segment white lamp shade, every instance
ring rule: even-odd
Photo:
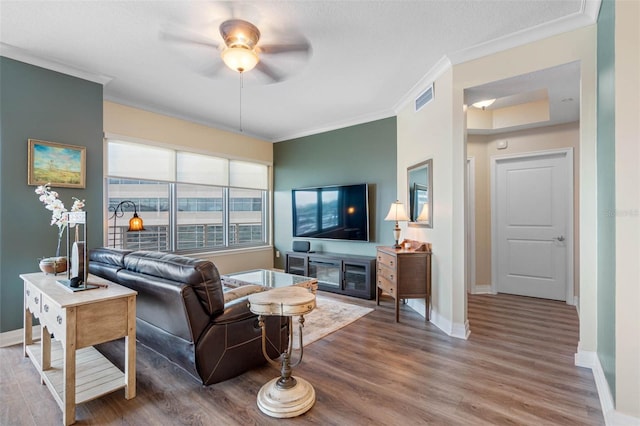
[[[421,211],[419,215],[416,220],[416,221],[421,222],[428,222],[430,217],[429,212],[429,205],[430,204],[424,203]]]
[[[255,51],[244,47],[227,47],[222,51],[221,56],[226,65],[233,70],[240,73],[249,71],[255,67],[259,61],[259,57]]]
[[[391,204],[390,210],[384,220],[389,221],[408,221],[409,218],[406,213],[404,205],[400,201],[396,201]]]

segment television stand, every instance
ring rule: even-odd
[[[371,300],[375,298],[375,286],[376,257],[367,256],[320,252],[286,252],[285,269],[287,273],[315,278],[319,281],[317,289]]]

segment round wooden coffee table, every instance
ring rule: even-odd
[[[271,417],[286,418],[298,416],[308,411],[315,402],[315,390],[309,382],[299,377],[292,376],[292,368],[300,364],[303,354],[302,330],[304,323],[304,315],[312,311],[316,307],[315,295],[305,288],[292,286],[272,289],[267,291],[250,295],[248,299],[251,311],[259,316],[259,322],[262,329],[262,348],[265,358],[273,365],[281,370],[281,376],[270,381],[261,388],[257,397],[257,403],[260,410]],[[288,316],[289,326],[289,340],[287,351],[281,355],[280,363],[273,360],[266,354],[266,327],[263,316]],[[300,342],[299,359],[292,364],[291,359],[293,344],[293,316],[299,316],[299,338]]]

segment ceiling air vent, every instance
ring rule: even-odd
[[[417,112],[418,111],[427,104],[433,100],[434,96],[434,86],[432,83],[427,89],[416,98],[415,103],[415,111]]]

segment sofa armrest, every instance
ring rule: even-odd
[[[267,288],[259,285],[249,285],[227,290],[225,293],[225,308],[223,313],[213,317],[211,322],[214,324],[227,324],[251,318],[257,318],[257,315],[250,311],[248,300],[249,295],[267,290]]]
[[[230,303],[240,298],[245,297],[251,294],[258,293],[267,290],[267,288],[259,285],[245,285],[237,287],[224,291],[224,297],[225,307]]]
[[[211,320],[214,325],[227,324],[244,320],[253,317],[257,320],[257,315],[251,312],[249,308],[247,298],[240,298],[232,302],[227,306],[225,308],[223,313],[216,316]]]

